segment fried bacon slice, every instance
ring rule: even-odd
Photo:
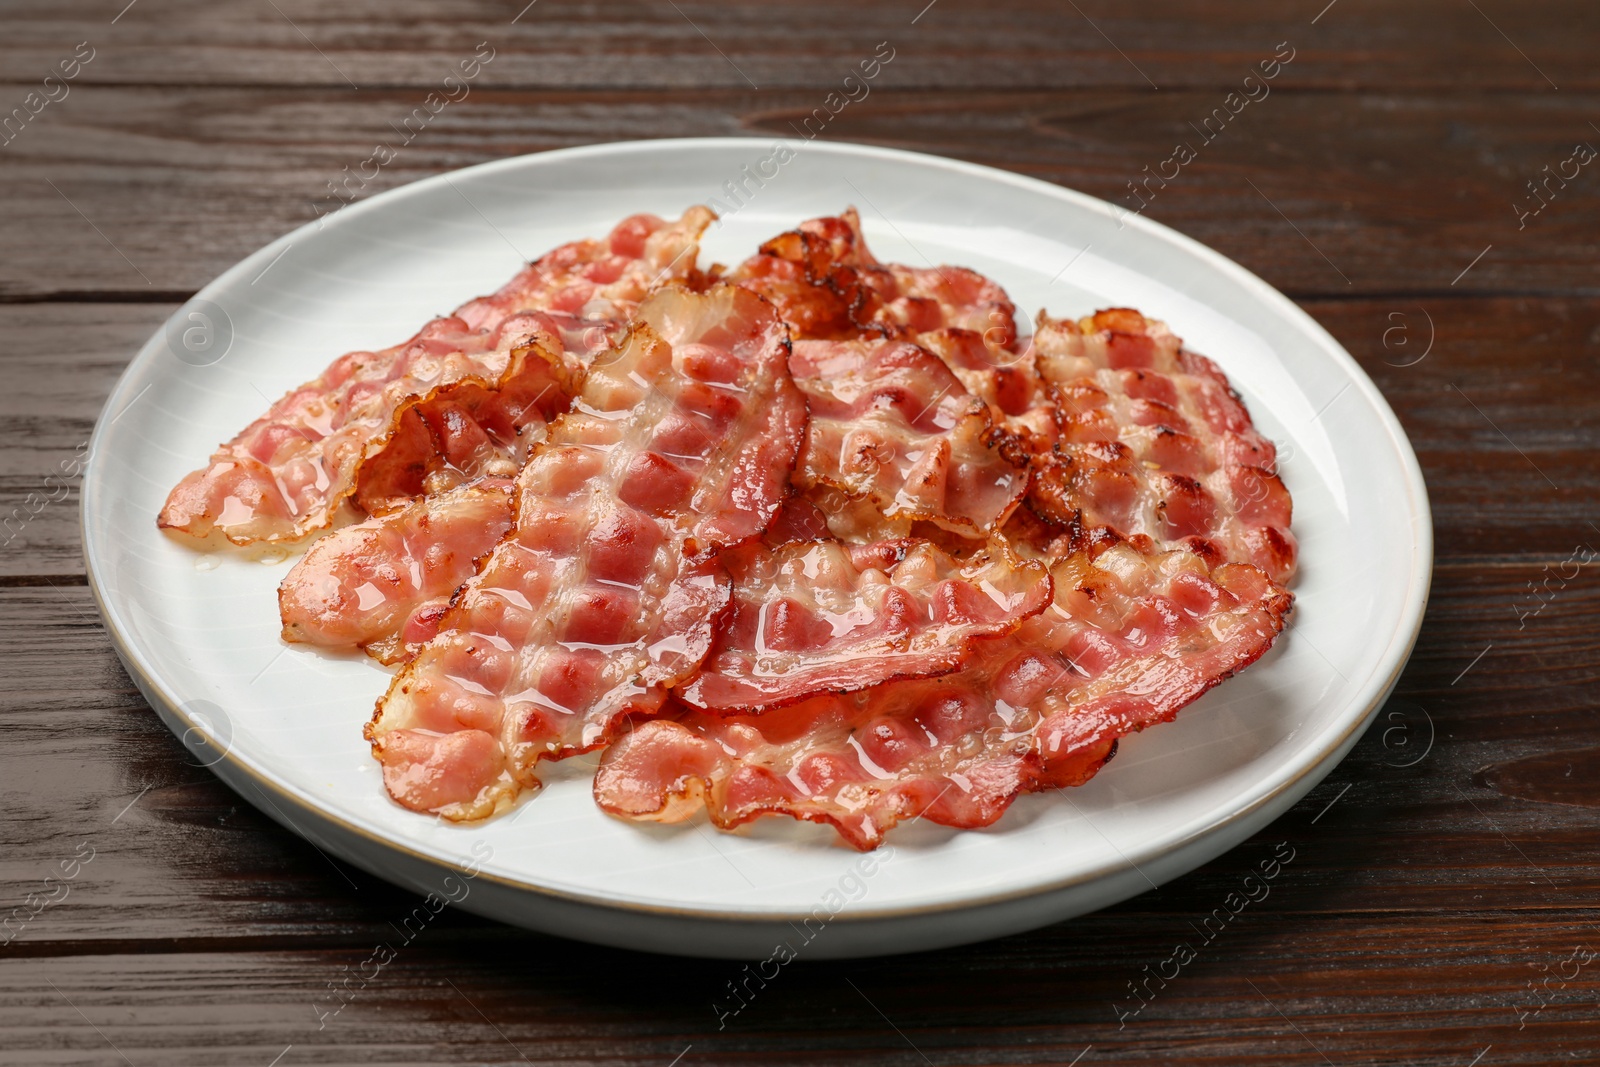
[[[989,344],[981,333],[965,329],[946,328],[918,334],[917,342],[938,356],[971,394],[983,400],[1001,421],[1025,418],[1042,405],[1041,384],[1031,343],[1020,352]]]
[[[1000,526],[1026,490],[1026,477],[1003,452],[991,446],[1006,403],[1020,403],[1038,393],[1028,356],[1018,353],[1014,305],[999,286],[973,271],[954,267],[917,268],[880,262],[868,249],[854,208],[839,216],[813,219],[771,240],[727,277],[769,298],[798,339],[790,367],[813,408],[812,430],[798,482],[829,514],[831,527],[839,538],[870,540],[906,535],[918,521],[981,541]],[[933,354],[912,342],[928,336],[949,353]]]
[[[1254,429],[1248,413],[1219,368],[1211,360],[1186,350],[1164,325],[1127,309],[1113,309],[1077,322],[1044,319],[1034,341],[1039,370],[1048,388],[1054,411],[1053,442],[1047,450],[1036,440],[1029,505],[1042,517],[1087,539],[1104,529],[1126,538],[1143,537],[1164,545],[1182,545],[1210,559],[1251,563],[1282,584],[1294,571],[1297,547],[1290,529],[1291,499],[1277,473],[1274,445]]]
[[[1020,560],[1001,540],[963,563],[923,540],[901,540],[854,546],[826,539],[792,542],[771,549],[758,541],[723,553],[722,560],[733,581],[732,612],[718,627],[716,642],[698,673],[676,692],[685,702],[706,710],[751,712],[803,699],[816,692],[851,692],[895,678],[932,676],[958,669],[975,640],[1007,634],[1050,602],[1050,582],[1042,564]]]
[[[810,430],[794,481],[804,490],[831,489],[848,498],[866,501],[877,514],[892,522],[926,521],[965,536],[982,539],[999,529],[1027,491],[1027,471],[991,442],[993,425],[987,406],[967,393],[959,380],[939,358],[909,341],[881,340],[796,341],[789,366],[811,409]]]
[[[536,334],[537,341],[508,352],[497,380],[484,375],[463,378],[403,411],[396,429],[381,451],[361,464],[353,500],[366,513],[377,516],[404,507],[421,498],[484,478],[513,478],[526,460],[528,449],[544,436],[548,421],[566,409],[581,386],[584,362],[569,349],[557,356],[549,333]],[[621,333],[595,326],[597,340],[606,342]]]
[[[433,320],[408,342],[377,352],[352,352],[340,358],[316,379],[290,392],[213,456],[208,466],[185,477],[171,492],[158,520],[161,527],[202,539],[217,534],[239,545],[259,541],[293,541],[330,524],[339,505],[353,493],[365,462],[379,455],[401,430],[410,436],[399,466],[425,461],[416,422],[403,427],[408,409],[462,386],[499,390],[518,370],[540,371],[535,363],[512,367],[511,352],[534,341],[543,347],[552,366],[569,359],[567,341],[597,327],[604,336],[657,285],[694,277],[698,237],[713,216],[697,206],[671,225],[646,214],[624,220],[605,240],[576,242],[560,247],[525,268],[499,292],[467,303],[451,315]],[[524,429],[537,412],[519,412],[512,430]],[[371,493],[373,501],[395,496]]]
[[[406,807],[455,819],[485,818],[508,805],[522,788],[537,787],[536,761],[561,758],[603,746],[625,717],[657,712],[669,686],[691,676],[710,647],[714,620],[727,604],[728,580],[716,558],[717,550],[759,536],[783,501],[787,477],[805,430],[805,401],[787,374],[787,332],[766,303],[747,290],[719,285],[703,295],[668,288],[645,301],[624,344],[594,361],[572,410],[556,419],[517,479],[514,528],[457,594],[435,637],[395,679],[366,731],[392,797]]]
[[[997,348],[1014,348],[1018,339],[1014,306],[1000,285],[969,269],[949,266],[922,268],[880,263],[867,247],[857,211],[852,206],[839,216],[813,219],[762,244],[756,254],[727,274],[727,280],[755,290],[771,301],[799,339],[851,339],[868,333],[914,338],[917,334],[949,328],[972,331]]]
[[[874,849],[894,824],[917,817],[954,827],[989,826],[1021,792],[1081,784],[1110,758],[1118,738],[1171,718],[1202,693],[1262,655],[1280,630],[1292,598],[1253,566],[1226,564],[1212,569],[1190,551],[1144,552],[1121,542],[1052,560],[1053,602],[1010,636],[978,643],[968,668],[942,677],[892,682],[846,695],[827,693],[758,715],[716,715],[689,708],[639,725],[607,750],[594,784],[598,805],[615,815],[638,820],[681,822],[703,806],[716,826],[727,830],[768,813],[831,824],[857,849]]]
[[[512,524],[511,482],[506,479],[487,479],[417,501],[400,510],[345,527],[318,540],[281,583],[278,594],[284,641],[330,648],[363,648],[384,664],[396,663],[434,636],[453,592],[475,572],[477,561],[495,547]]]

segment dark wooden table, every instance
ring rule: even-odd
[[[0,561],[0,914],[23,902],[61,862],[94,852],[70,887],[0,950],[0,1064],[671,1063],[1179,1063],[1488,1065],[1600,1062],[1600,565],[1577,563],[1600,546],[1600,167],[1572,163],[1578,144],[1600,145],[1600,9],[1578,0],[1519,6],[1509,0],[1148,2],[989,0],[785,3],[366,0],[57,0],[0,6],[0,114],[18,106],[0,146],[0,507],[6,549]],[[1415,443],[1432,493],[1438,547],[1432,599],[1419,643],[1386,715],[1324,784],[1261,836],[1184,878],[1106,911],[1022,936],[943,952],[848,963],[798,962],[723,1030],[712,1009],[734,967],[570,944],[449,911],[322,1029],[313,1007],[415,903],[406,893],[326,860],[191,764],[119,667],[84,584],[73,473],[102,401],[132,353],[178,303],[238,258],[313,216],[313,204],[483,41],[495,50],[465,100],[450,104],[364,191],[518,153],[616,139],[787,131],[884,40],[896,58],[822,136],[937,152],[1048,179],[1132,206],[1127,184],[1159,166],[1261,61],[1289,49],[1294,59],[1150,204],[1146,213],[1222,250],[1291,295],[1349,348],[1387,395]],[[1281,841],[1297,856],[1276,882],[1138,1015],[1119,1023],[1116,1006]]]

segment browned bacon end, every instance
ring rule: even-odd
[[[380,515],[421,499],[482,478],[514,478],[532,445],[543,438],[548,421],[566,409],[581,387],[583,365],[555,345],[552,332],[540,330],[529,343],[511,350],[497,379],[465,378],[406,409],[383,449],[365,461],[358,473],[354,500],[367,514]]]
[[[1038,364],[1054,407],[1053,441],[1047,450],[1036,442],[1029,502],[1040,517],[1087,538],[1097,528],[1167,546],[1184,546],[1209,559],[1251,563],[1282,584],[1293,575],[1297,550],[1290,528],[1292,500],[1277,473],[1274,445],[1257,431],[1238,396],[1213,361],[1184,349],[1164,325],[1127,309],[1113,309],[1077,322],[1044,319],[1035,340]]]
[[[867,504],[888,522],[926,521],[980,541],[998,529],[1025,494],[1028,475],[993,444],[991,416],[984,404],[969,395],[945,364],[924,349],[903,340],[796,341],[789,366],[813,413],[807,441],[795,479],[803,490],[829,489]]]
[[[915,339],[918,334],[944,329],[970,330],[996,348],[1013,348],[1018,340],[1014,306],[1002,288],[977,272],[954,266],[913,267],[880,263],[867,247],[857,211],[851,207],[839,216],[815,218],[763,244],[757,254],[729,272],[727,280],[749,287],[769,298],[800,339],[854,339],[870,334]]]

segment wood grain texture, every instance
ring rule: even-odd
[[[1122,987],[1189,933],[1181,915],[1146,920],[1143,931],[1055,928],[1047,934],[930,956],[852,963],[792,963],[719,1031],[716,1007],[739,969],[708,962],[651,957],[512,935],[495,939],[442,929],[426,931],[333,1016],[329,987],[359,965],[372,948],[94,955],[0,963],[0,1023],[14,1039],[0,1063],[127,1063],[206,1067],[220,1063],[381,1064],[527,1063],[682,1064],[986,1064],[1151,1063],[1287,1065],[1338,1063],[1462,1067],[1491,1044],[1499,1065],[1586,1061],[1597,1048],[1585,1009],[1600,987],[1582,972],[1518,1032],[1519,1010],[1530,1010],[1525,979],[1533,959],[1561,961],[1591,932],[1576,915],[1545,915],[1524,924],[1528,958],[1509,955],[1470,930],[1494,922],[1494,910],[1465,911],[1461,936],[1442,938],[1429,923],[1347,915],[1318,921],[1315,933],[1296,933],[1265,914],[1246,914],[1121,1030],[1107,988]],[[979,986],[984,994],[948,1000],[951,989]]]
[[[1437,0],[1401,5],[1370,0],[1344,0],[1318,17],[1327,1],[1288,5],[1260,2],[1207,3],[1202,9],[1174,0],[1127,9],[1105,1],[1004,0],[980,5],[952,0],[857,3],[762,2],[657,4],[626,0],[582,4],[564,0],[469,0],[444,7],[428,2],[277,0],[272,4],[221,4],[183,0],[134,7],[111,23],[124,3],[68,0],[8,13],[0,72],[18,82],[42,75],[79,41],[89,39],[99,52],[81,76],[86,83],[215,85],[432,86],[482,41],[490,41],[497,55],[480,76],[482,84],[506,87],[639,89],[831,87],[881,40],[904,50],[891,83],[900,88],[1177,88],[1230,83],[1247,72],[1260,53],[1285,38],[1306,44],[1305,83],[1318,88],[1408,89],[1447,86],[1486,90],[1529,89],[1543,92],[1600,87],[1589,46],[1600,25],[1593,6],[1572,0],[1542,5],[1536,18],[1504,0],[1469,5]]]
[[[1600,808],[1600,748],[1570,749],[1503,761],[1479,771],[1474,780],[1505,795],[1543,802]]]
[[[1600,146],[1600,73],[1592,60],[1600,10],[1569,0],[1523,9],[1498,0],[1150,3],[937,0],[870,4],[468,2],[65,0],[6,6],[0,42],[0,119],[82,40],[96,50],[67,95],[0,138],[0,368],[0,634],[0,917],[23,903],[66,858],[94,849],[67,892],[0,948],[0,1064],[554,1064],[1363,1064],[1456,1066],[1600,1061],[1600,816],[1593,781],[1600,736],[1600,569],[1566,563],[1577,547],[1600,548],[1600,255],[1600,169],[1551,187],[1537,216],[1525,185],[1585,141]],[[180,301],[239,258],[313,216],[312,202],[484,40],[496,50],[465,99],[444,109],[367,191],[517,153],[614,139],[713,134],[783,137],[884,40],[896,57],[824,136],[933,151],[1059,182],[1134,208],[1129,187],[1187,141],[1199,154],[1149,200],[1146,213],[1220,249],[1297,298],[1372,375],[1412,437],[1430,487],[1440,563],[1418,647],[1377,724],[1326,781],[1263,834],[1185,877],[1098,914],[984,945],[873,961],[792,963],[731,1014],[740,967],[597,948],[510,929],[449,909],[408,945],[393,926],[416,899],[321,854],[241,803],[168,734],[119,666],[83,582],[72,466],[121,367]],[[1213,140],[1194,129],[1280,40],[1295,60]],[[1269,891],[1207,942],[1197,929],[1281,843],[1295,853]],[[338,1013],[333,992],[384,941],[399,954]],[[1181,941],[1199,950],[1170,982],[1153,979]]]
[[[881,88],[831,119],[822,137],[921,150],[996,166],[1066,185],[1147,215],[1217,248],[1292,295],[1306,298],[1408,293],[1456,299],[1469,293],[1594,294],[1600,291],[1600,163],[1581,168],[1537,215],[1518,216],[1539,203],[1525,184],[1567,161],[1578,142],[1600,140],[1590,121],[1600,110],[1597,94],[1330,93],[1296,90],[1292,64],[1267,96],[1218,127],[1227,89],[1021,92],[910,92]],[[383,144],[399,145],[397,158],[370,182],[366,195],[451,169],[512,155],[609,140],[712,135],[796,138],[796,126],[826,99],[820,90],[610,92],[478,91],[444,109],[403,146],[394,128],[426,98],[420,90],[137,88],[80,86],[1,149],[0,190],[17,224],[0,230],[0,298],[18,300],[110,293],[145,299],[192,292],[255,249],[330,209],[329,187]],[[1180,142],[1197,152],[1181,169],[1169,161]],[[1494,122],[1498,108],[1516,121]]]
[[[0,307],[0,326],[10,341],[0,349],[0,362],[11,384],[0,395],[0,578],[21,575],[64,575],[80,582],[84,570],[78,529],[80,476],[94,422],[125,365],[177,305],[45,304]]]

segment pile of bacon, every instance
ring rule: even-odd
[[[593,791],[602,810],[627,819],[677,822],[704,810],[724,830],[770,813],[832,824],[853,847],[873,849],[894,824],[919,817],[957,828],[991,825],[1019,794],[1084,783],[1112,756],[1119,737],[1162,721],[1264,653],[1284,625],[1296,550],[1274,454],[1219,369],[1156,322],[1119,308],[1076,321],[1042,318],[1032,338],[1018,337],[1012,304],[1000,286],[968,269],[880,264],[866,248],[854,210],[782,233],[733,270],[695,265],[709,210],[694,207],[676,222],[636,215],[602,240],[566,244],[528,266],[497,294],[472,301],[390,350],[350,353],[278,403],[172,490],[159,525],[194,538],[240,543],[316,540],[280,586],[285,640],[366,652],[400,669],[365,730],[392,798],[407,808],[460,821],[492,816],[539,786],[539,762],[604,749]]]

